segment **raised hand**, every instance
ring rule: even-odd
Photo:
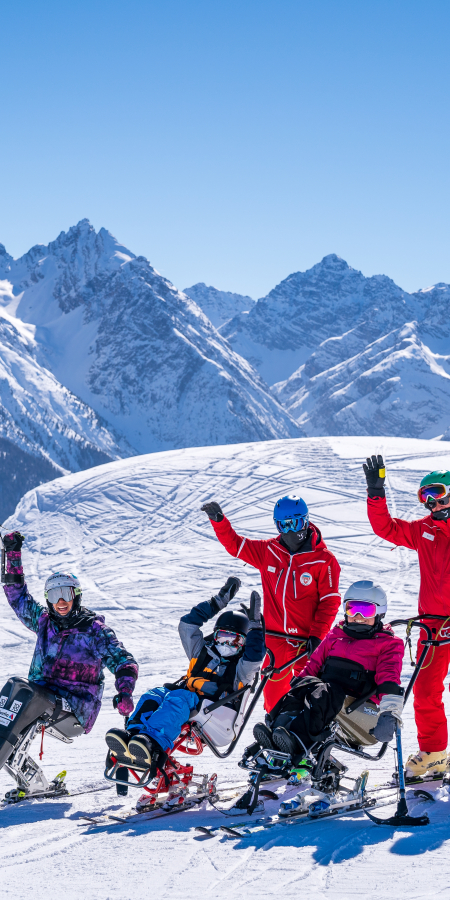
[[[252,591],[250,599],[250,606],[248,607],[241,603],[241,609],[249,619],[249,630],[262,628],[261,607],[261,595],[256,591]]]
[[[210,601],[215,613],[224,609],[233,598],[241,585],[240,579],[235,576],[231,576],[220,590],[217,595],[213,596]]]
[[[7,553],[11,551],[20,552],[22,547],[23,542],[25,539],[23,535],[17,531],[3,535],[2,539],[5,550]]]
[[[386,473],[384,461],[381,455],[373,455],[367,458],[366,463],[363,464],[363,467],[367,483],[368,497],[384,497],[385,495],[384,485]]]
[[[205,512],[212,521],[219,522],[223,520],[224,516],[223,512],[219,504],[215,501],[211,501],[206,503],[202,505],[201,510]]]

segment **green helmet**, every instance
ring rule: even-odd
[[[423,478],[420,483],[420,487],[433,484],[444,484],[450,486],[450,472],[446,470],[437,470],[430,473]]]
[[[428,474],[422,480],[418,492],[418,499],[431,513],[432,519],[446,521],[450,515],[450,507],[448,504],[448,496],[450,493],[450,472],[447,470],[437,470]]]

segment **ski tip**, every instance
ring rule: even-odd
[[[241,838],[242,836],[240,832],[236,830],[231,827],[222,825],[221,827],[220,825],[220,830],[230,836],[235,837]]]

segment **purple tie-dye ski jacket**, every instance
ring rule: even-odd
[[[37,634],[36,645],[28,676],[31,681],[43,684],[69,703],[74,713],[87,732],[91,731],[100,709],[104,679],[103,670],[106,666],[115,676],[116,690],[132,693],[138,674],[138,666],[133,657],[118,640],[113,630],[105,625],[104,617],[82,607],[78,615],[65,626],[64,619],[53,621],[47,609],[35,601],[25,585],[4,585],[4,590],[11,608],[26,627]]]

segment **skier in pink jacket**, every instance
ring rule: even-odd
[[[290,692],[279,701],[263,723],[255,724],[254,735],[259,744],[266,749],[277,749],[294,757],[304,753],[319,739],[321,734],[339,713],[346,697],[371,699],[379,708],[375,726],[370,732],[377,740],[384,742],[391,740],[394,734],[397,720],[401,721],[403,694],[400,681],[404,649],[402,640],[394,634],[390,626],[382,623],[387,607],[387,598],[383,589],[371,581],[358,581],[351,585],[343,599],[344,619],[328,633],[313,653],[297,678],[292,679]]]

